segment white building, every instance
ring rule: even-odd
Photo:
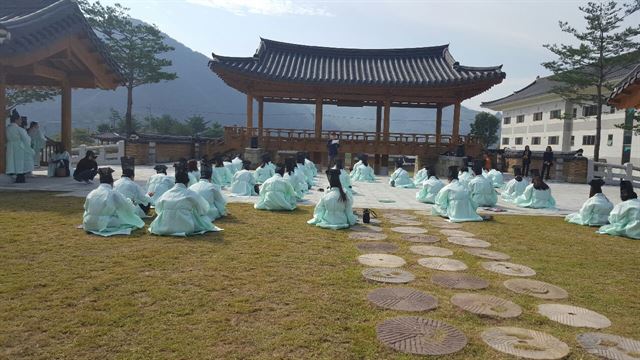
[[[483,103],[483,107],[502,112],[502,121],[500,141],[500,148],[507,147],[516,150],[523,150],[525,145],[529,145],[532,151],[544,151],[548,145],[555,151],[567,152],[582,149],[586,157],[593,158],[596,130],[596,105],[584,106],[572,104],[551,91],[557,83],[547,78],[537,78],[533,83],[503,98]],[[605,104],[603,108],[600,151],[600,160],[613,164],[632,163],[640,167],[640,137],[631,132],[617,128],[615,124],[631,123],[632,110],[618,110]],[[623,69],[611,82],[617,82],[627,74],[630,69]],[[564,114],[572,114],[568,119]]]

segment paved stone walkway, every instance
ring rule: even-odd
[[[374,183],[354,183],[354,208],[421,210],[430,210],[430,205],[418,202],[415,198],[418,189],[391,188],[388,184],[388,177],[378,177],[378,181]],[[563,216],[569,213],[578,211],[588,196],[589,186],[585,184],[556,183],[550,182],[550,186],[557,203],[557,210],[544,209],[540,210],[520,208],[512,204],[499,200],[497,207],[507,211],[498,214],[525,214],[555,216]],[[60,196],[68,196],[85,197],[92,190],[97,187],[97,177],[94,184],[88,184],[79,183],[70,178],[46,178],[46,169],[43,168],[34,172],[34,177],[28,178],[26,184],[13,184],[7,176],[0,178],[0,191],[46,191],[61,192]],[[319,174],[316,179],[317,185],[305,196],[305,200],[298,204],[312,206],[316,204],[324,193],[317,190],[329,186],[325,176]],[[156,172],[151,166],[136,166],[136,182],[144,186],[148,178]],[[603,186],[603,193],[615,204],[619,203],[619,188],[615,186]],[[257,202],[257,197],[233,197],[223,188],[223,192],[231,203],[253,203]],[[122,175],[119,166],[115,169],[114,178],[117,179]],[[482,213],[497,214],[492,212],[480,209]],[[168,172],[172,173],[172,167]]]

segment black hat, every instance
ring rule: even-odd
[[[212,175],[212,169],[208,164],[202,163],[200,169],[201,177],[206,179],[210,179]]]
[[[112,174],[114,171],[112,168],[108,167],[98,168],[98,176],[99,174],[100,183],[113,183],[113,178]]]
[[[340,170],[344,168],[344,161],[341,159],[336,159],[335,161],[335,165],[336,169]]]
[[[359,159],[363,161],[367,161],[368,159],[368,155],[366,154],[361,154],[359,158]]]
[[[448,177],[452,178],[453,179],[457,179],[458,177],[458,166],[450,166],[448,169]]]
[[[158,172],[165,172],[166,174],[167,167],[166,165],[158,164],[160,165],[157,165],[153,168]]]
[[[634,191],[633,184],[629,181],[625,180],[621,180],[620,184],[620,188],[621,198],[624,201],[637,198],[637,194]]]
[[[264,153],[266,154],[263,154],[261,158],[263,162],[269,162],[271,159],[271,157],[269,153]]]
[[[130,168],[124,168],[122,171],[122,175],[125,177],[132,177],[136,174],[134,174],[134,169]]]
[[[591,194],[602,193],[602,187],[605,183],[601,178],[597,177],[593,179],[588,183],[591,187],[590,192]]]
[[[245,160],[243,160],[242,163],[242,168],[248,170],[251,164],[251,161]]]
[[[404,163],[403,159],[399,158],[400,159],[396,159],[395,163],[397,167],[402,167],[402,166]]]
[[[186,162],[182,161],[181,161],[174,163],[173,166],[176,172],[188,172],[187,169]]]
[[[15,122],[16,120],[20,119],[20,116],[17,110],[15,109],[13,109],[10,116],[10,120],[11,122]]]

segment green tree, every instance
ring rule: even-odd
[[[97,127],[97,132],[101,133],[108,132],[113,132],[117,133],[126,134],[127,132],[126,119],[116,110],[112,108],[110,110],[109,122],[99,124]],[[136,132],[140,130],[141,126],[135,115],[131,118],[131,132]]]
[[[10,110],[18,106],[24,105],[35,102],[42,102],[54,99],[54,98],[60,94],[60,90],[53,88],[27,88],[23,89],[8,89],[6,94],[7,102],[7,108],[4,110]]]
[[[104,41],[112,56],[121,67],[124,78],[124,85],[127,89],[127,104],[125,116],[125,133],[129,134],[134,131],[132,111],[133,103],[133,89],[141,85],[173,80],[177,78],[177,74],[162,69],[173,64],[170,60],[158,56],[175,49],[164,43],[164,36],[156,26],[143,23],[135,23],[128,13],[129,9],[117,3],[113,6],[103,6],[98,0],[92,3],[88,0],[80,0],[80,5],[92,27]]]
[[[473,136],[478,139],[485,149],[497,143],[499,139],[498,132],[500,128],[500,119],[493,115],[487,112],[481,112],[476,114],[474,122],[470,126],[471,129],[469,135]]]
[[[190,131],[190,135],[195,136],[200,134],[204,132],[207,128],[208,121],[207,123],[202,116],[198,115],[194,115],[186,119],[186,123],[185,124]]]
[[[580,104],[593,104],[597,105],[596,118],[596,136],[594,148],[594,160],[598,161],[599,157],[602,121],[602,108],[615,84],[609,82],[611,75],[622,67],[638,61],[638,54],[632,52],[637,50],[640,44],[635,40],[640,33],[640,24],[620,29],[625,18],[638,10],[637,4],[621,6],[614,1],[600,3],[590,2],[585,6],[578,7],[583,14],[586,24],[585,30],[581,31],[571,26],[567,22],[559,21],[561,31],[573,35],[578,45],[552,44],[543,45],[557,56],[556,60],[545,62],[541,65],[553,72],[552,79],[557,81],[561,84],[552,90],[568,101]]]
[[[223,126],[219,123],[215,121],[212,125],[203,132],[202,132],[201,136],[211,138],[220,138],[224,136],[224,130]]]
[[[72,146],[78,146],[82,144],[86,145],[90,145],[94,143],[95,142],[93,138],[91,136],[92,134],[90,130],[81,128],[74,128],[72,132]]]
[[[165,135],[169,135],[186,136],[191,135],[191,130],[188,126],[169,115],[165,114],[161,116],[148,115],[150,116],[145,117],[145,123],[144,130],[151,133]]]

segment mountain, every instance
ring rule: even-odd
[[[181,120],[195,114],[203,115],[207,120],[219,122],[224,125],[244,125],[246,120],[246,99],[245,95],[229,87],[208,68],[209,57],[194,51],[174,39],[167,36],[165,42],[176,50],[165,55],[174,63],[169,70],[178,73],[178,80],[156,84],[145,85],[134,89],[134,98],[133,111],[140,119],[149,114],[157,115],[168,114]],[[122,87],[114,91],[92,90],[74,90],[72,102],[73,126],[77,128],[95,129],[97,125],[108,121],[111,107],[124,114],[126,102],[126,90]],[[326,106],[324,110],[324,119],[323,128],[329,130],[375,131],[375,108],[348,108],[332,106]],[[314,106],[305,105],[265,103],[265,127],[280,128],[295,128],[314,129]],[[391,132],[435,133],[435,110],[396,108],[391,109]],[[59,118],[60,110],[59,100],[22,106],[19,111],[28,116],[30,120],[38,121],[49,136],[59,132],[60,124]],[[461,113],[461,133],[466,134],[477,112],[463,107]],[[443,133],[449,133],[451,128],[452,107],[443,110]]]

